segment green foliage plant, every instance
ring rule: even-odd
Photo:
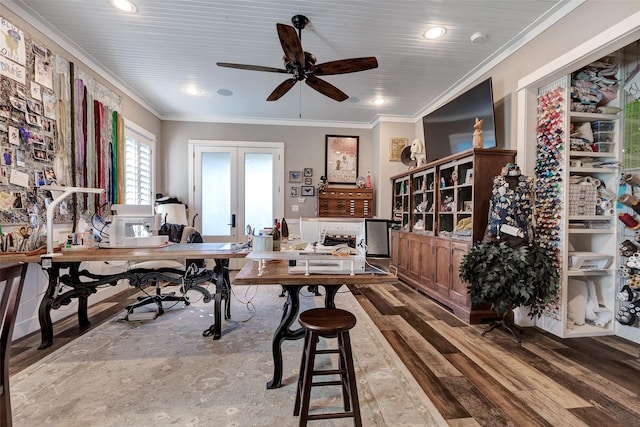
[[[517,307],[528,307],[530,318],[539,317],[544,311],[546,306],[554,297],[559,287],[559,273],[555,256],[549,249],[535,245],[516,247],[509,246],[503,242],[495,241],[484,241],[474,244],[462,261],[459,271],[461,279],[468,283],[469,294],[472,304],[490,303],[493,310],[503,317],[511,310]]]

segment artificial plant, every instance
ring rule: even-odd
[[[500,241],[484,241],[475,243],[463,259],[459,269],[461,279],[468,283],[469,295],[472,304],[491,303],[491,308],[503,318],[499,325],[507,327],[515,337],[514,333],[505,320],[508,313],[516,307],[528,307],[530,318],[539,317],[543,312],[547,303],[553,299],[559,286],[559,272],[554,254],[548,249],[537,245],[526,245],[519,247],[512,247]]]

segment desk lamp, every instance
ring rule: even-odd
[[[45,185],[40,187],[42,190],[48,190],[52,192],[57,191],[62,191],[62,194],[54,198],[49,204],[46,211],[47,229],[47,254],[42,256],[50,257],[53,256],[61,255],[61,253],[54,253],[53,242],[53,215],[55,207],[64,199],[68,196],[74,193],[84,193],[101,194],[105,189],[97,188],[81,187],[69,186]]]

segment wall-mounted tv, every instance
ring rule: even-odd
[[[483,126],[484,148],[496,147],[494,110],[492,86],[492,80],[489,78],[436,110],[423,117],[424,138],[426,151],[426,161],[429,162],[471,149],[475,121],[476,117],[484,120]]]

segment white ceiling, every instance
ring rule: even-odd
[[[580,2],[561,0],[450,0],[444,1],[390,0],[133,0],[139,11],[131,16],[115,10],[108,0],[3,0],[10,9],[85,61],[94,66],[162,119],[174,120],[252,122],[318,122],[371,124],[382,116],[413,120],[460,83],[468,84],[492,62],[516,48]],[[308,16],[310,22],[302,32],[302,47],[317,56],[318,63],[354,57],[376,56],[379,64],[377,69],[344,75],[323,77],[351,97],[341,104],[300,83],[278,101],[268,103],[265,98],[289,75],[216,67],[215,62],[228,62],[282,68],[282,51],[276,30],[276,23],[291,24],[291,17],[297,14]],[[448,33],[440,41],[426,41],[421,34],[434,23],[448,27]],[[189,84],[196,84],[204,93],[199,96],[188,96],[183,89]],[[470,36],[477,32],[487,33],[483,43],[471,43]],[[388,100],[384,106],[375,106],[369,101],[378,94]],[[222,89],[233,91],[233,96],[222,96],[217,92]]]

